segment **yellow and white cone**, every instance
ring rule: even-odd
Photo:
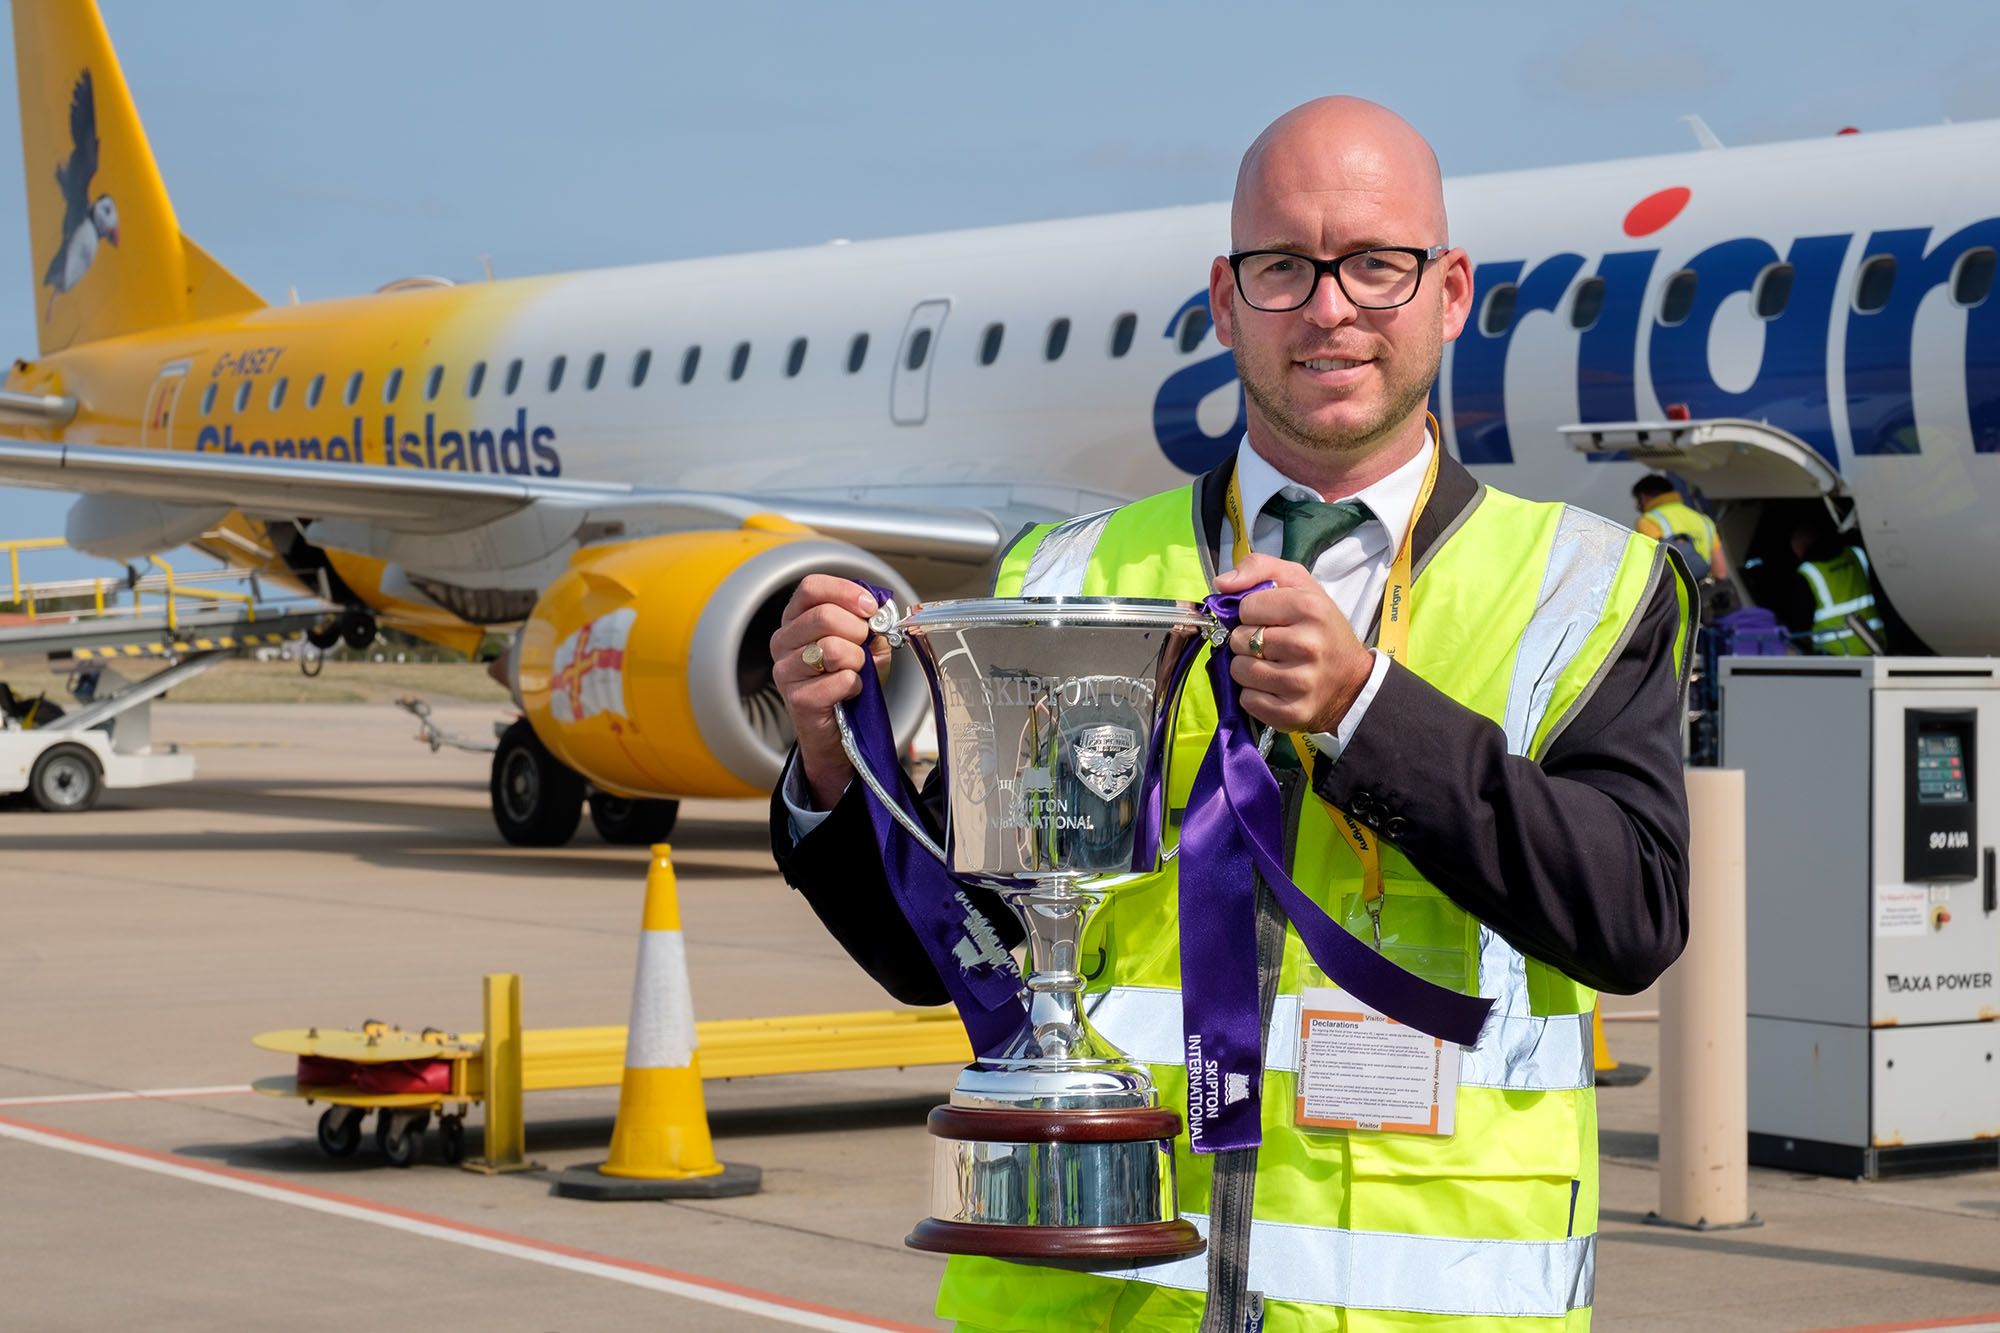
[[[557,1194],[596,1199],[716,1198],[756,1192],[762,1177],[757,1167],[722,1163],[715,1157],[705,1111],[692,1002],[670,847],[656,844],[648,879],[619,1107],[608,1162],[564,1171],[556,1183]]]
[[[1604,1035],[1604,1021],[1600,1002],[1593,1012],[1593,1054],[1596,1084],[1600,1086],[1619,1087],[1636,1085],[1644,1080],[1650,1072],[1650,1066],[1627,1062],[1621,1063],[1612,1055]]]

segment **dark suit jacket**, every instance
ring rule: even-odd
[[[1673,577],[1661,579],[1638,625],[1596,689],[1536,761],[1509,754],[1502,727],[1452,700],[1400,664],[1393,664],[1338,761],[1319,767],[1318,795],[1381,831],[1437,887],[1521,951],[1598,990],[1629,994],[1649,986],[1681,952],[1687,937],[1687,818],[1680,733],[1687,661],[1674,658],[1679,616]],[[948,998],[916,939],[896,908],[882,873],[860,785],[853,782],[826,820],[796,844],[781,794],[772,796],[772,843],[779,868],[853,957],[900,1002],[932,1005]],[[1478,484],[1464,467],[1446,455],[1431,500],[1417,520],[1412,543],[1416,567],[1478,497]],[[1197,481],[1211,554],[1216,553],[1231,459]],[[1010,942],[1020,936],[1011,913],[987,896],[981,903]],[[934,779],[923,793],[935,822],[941,823],[942,796]]]

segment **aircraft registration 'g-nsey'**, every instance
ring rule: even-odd
[[[517,842],[567,839],[588,785],[602,826],[642,839],[679,796],[755,794],[774,782],[787,740],[764,645],[794,581],[810,569],[865,575],[905,596],[976,592],[1014,530],[1159,489],[1223,456],[1243,429],[1233,362],[1208,331],[1206,264],[1227,245],[1227,207],[1202,206],[461,286],[415,278],[354,299],[270,306],[181,233],[94,5],[16,0],[14,18],[41,347],[0,393],[0,479],[80,491],[67,534],[77,547],[123,558],[191,541],[230,561],[331,594],[357,638],[379,621],[466,648],[493,627],[517,629],[510,665],[525,715],[495,759],[495,817]],[[1892,605],[1922,645],[1959,654],[2000,648],[2000,582],[1984,576],[2000,527],[2000,304],[1992,298],[2000,198],[1968,164],[2000,152],[2000,124],[1978,124],[1458,179],[1447,185],[1455,236],[1476,262],[1475,319],[1448,352],[1434,400],[1448,446],[1485,481],[1624,517],[1635,456],[1679,473],[1718,505],[1732,566],[1784,544],[1801,509],[1824,507],[1859,529]],[[915,671],[891,681],[900,719],[922,713]]]

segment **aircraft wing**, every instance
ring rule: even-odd
[[[249,517],[358,524],[407,537],[440,537],[473,529],[532,510],[564,523],[587,522],[596,528],[656,532],[739,526],[752,515],[776,515],[886,556],[917,556],[976,565],[992,558],[1021,522],[1011,513],[996,513],[976,504],[965,508],[877,502],[852,496],[761,496],[495,474],[455,473],[321,461],[251,459],[239,456],[0,439],[0,482],[82,492],[126,495],[196,508],[224,502]]]

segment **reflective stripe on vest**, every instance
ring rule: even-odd
[[[1516,966],[1513,993],[1497,1004],[1475,1047],[1461,1049],[1461,1084],[1521,1091],[1570,1091],[1593,1086],[1594,1068],[1590,1013],[1538,1017],[1529,1013],[1523,970]],[[1091,1024],[1104,1038],[1135,1059],[1148,1064],[1173,1065],[1185,1058],[1181,992],[1173,988],[1117,985],[1085,997]],[[1279,994],[1266,1035],[1265,1068],[1296,1073],[1302,1000],[1298,994]]]
[[[1366,1309],[1462,1316],[1559,1318],[1593,1303],[1596,1234],[1550,1241],[1472,1240],[1318,1227],[1257,1219],[1252,1223],[1247,1285],[1266,1300]],[[1192,1291],[1207,1290],[1208,1257],[1204,1254],[1170,1263],[1101,1270],[1106,1275]],[[1207,1238],[1210,1220],[1205,1214],[1182,1213]],[[1453,1293],[1481,1293],[1476,1301],[1448,1301]]]
[[[1660,529],[1663,540],[1678,536],[1685,537],[1704,561],[1712,561],[1716,537],[1712,522],[1705,515],[1678,499],[1673,499],[1645,510],[1640,517],[1652,520]]]
[[[1509,689],[1503,724],[1511,753],[1526,757],[1544,712],[1563,673],[1573,664],[1589,633],[1601,617],[1615,581],[1620,555],[1629,536],[1625,529],[1597,515],[1566,505],[1560,518],[1537,600],[1537,609],[1522,634]]]
[[[1019,596],[1024,597],[1080,596],[1091,557],[1115,509],[1108,509],[1066,520],[1048,532],[1032,552]]]

